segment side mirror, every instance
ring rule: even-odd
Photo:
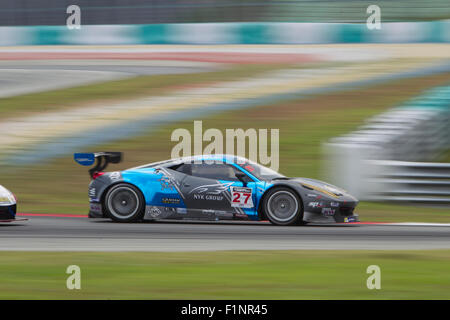
[[[248,186],[247,185],[247,175],[246,175],[242,172],[236,172],[235,176],[243,183],[244,187]]]

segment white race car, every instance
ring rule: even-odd
[[[16,198],[13,193],[8,190],[2,186],[0,184],[0,222],[8,222],[15,221],[16,219],[16,213],[17,203]]]

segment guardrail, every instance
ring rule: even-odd
[[[365,188],[368,193],[366,200],[379,201],[390,201],[411,202],[441,204],[450,205],[450,164],[442,163],[430,163],[374,160],[366,162],[367,168],[367,173],[365,178],[366,184]]]
[[[413,100],[402,106],[370,119],[355,132],[333,139],[323,145],[324,150],[325,172],[328,180],[347,189],[361,200],[413,202],[450,205],[450,164],[429,162],[437,158],[442,152],[450,149],[450,85],[433,89],[426,94]]]

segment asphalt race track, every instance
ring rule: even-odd
[[[315,250],[322,249],[336,250],[343,249],[395,250],[414,249],[441,249],[450,248],[450,226],[434,226],[376,225],[372,224],[334,225],[321,226],[311,225],[300,227],[278,227],[265,222],[181,222],[175,221],[126,224],[115,223],[105,219],[91,219],[80,217],[45,217],[31,216],[28,221],[0,224],[0,250],[63,251],[199,251],[222,250],[278,250],[301,249]]]

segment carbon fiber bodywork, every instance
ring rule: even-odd
[[[303,217],[303,222],[318,223],[334,223],[355,222],[359,222],[359,217],[354,211],[359,201],[351,195],[344,191],[322,181],[304,178],[290,178],[292,179],[274,182],[272,186],[285,186],[294,189],[302,199],[304,212]],[[327,187],[334,191],[327,191]]]
[[[228,219],[251,220],[265,220],[266,216],[262,205],[265,194],[273,188],[281,187],[288,188],[295,192],[301,200],[304,222],[319,223],[354,222],[359,221],[358,215],[353,212],[359,201],[343,190],[321,181],[303,178],[289,178],[281,176],[271,179],[258,179],[244,166],[237,165],[232,156],[215,156],[214,160],[223,161],[224,165],[232,166],[234,170],[244,173],[248,178],[247,182],[219,180],[190,175],[173,169],[175,164],[179,164],[193,159],[177,159],[130,169],[124,171],[107,173],[101,175],[91,182],[89,188],[90,208],[89,217],[109,217],[104,207],[104,198],[109,188],[118,183],[126,183],[134,186],[141,191],[145,199],[145,210],[144,219],[154,220],[163,219],[182,219],[217,220]],[[247,190],[250,195],[249,206],[233,206],[232,188],[239,188]]]

